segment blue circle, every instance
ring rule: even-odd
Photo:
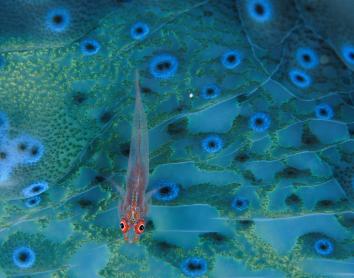
[[[130,32],[131,37],[135,40],[143,40],[148,35],[150,31],[149,27],[146,23],[138,21],[131,27]]]
[[[81,52],[84,56],[89,56],[97,54],[101,48],[101,46],[99,42],[97,40],[89,38],[85,38],[80,44],[80,48]]]
[[[13,258],[13,263],[19,268],[24,269],[32,267],[34,265],[36,258],[35,252],[30,248],[25,246],[21,247],[19,247],[14,250],[13,253],[12,260]]]
[[[201,92],[200,94],[202,98],[208,100],[213,99],[217,97],[221,94],[221,90],[220,87],[215,84],[211,83],[212,84],[206,84],[206,85],[202,87]]]
[[[16,155],[16,161],[19,163],[28,164],[32,164],[37,162],[41,159],[43,155],[45,150],[43,145],[42,142],[37,139],[25,134],[24,134],[17,137],[11,141],[11,144],[13,148]]]
[[[314,244],[314,248],[317,254],[325,256],[332,254],[334,249],[333,243],[330,240],[326,239],[317,239]]]
[[[39,181],[41,182],[36,182],[26,187],[22,190],[22,193],[25,198],[28,198],[39,195],[44,192],[48,190],[49,187],[47,182]]]
[[[271,123],[271,119],[269,115],[265,113],[261,112],[257,112],[250,117],[249,122],[249,126],[253,131],[258,132],[263,132],[269,129]]]
[[[296,52],[296,59],[298,64],[302,67],[306,69],[312,69],[316,67],[319,63],[319,59],[317,53],[311,48],[298,48]]]
[[[249,0],[247,4],[247,11],[250,18],[255,21],[259,23],[264,23],[271,20],[273,15],[273,8],[271,3],[267,0]]]
[[[149,69],[150,73],[153,77],[162,79],[166,79],[170,78],[176,74],[178,67],[178,61],[176,57],[169,54],[161,54],[152,58],[150,62]]]
[[[226,52],[221,56],[221,62],[223,66],[227,69],[233,69],[240,65],[242,61],[243,58],[240,52],[236,50],[230,50]]]
[[[70,24],[71,20],[70,12],[67,9],[63,8],[54,8],[49,10],[46,16],[46,20],[45,20],[47,28],[54,32],[58,32],[59,33],[63,32],[67,29]]]
[[[25,205],[27,208],[31,208],[35,207],[39,205],[41,201],[41,197],[39,195],[35,195],[37,196],[31,197],[25,200]]]
[[[240,212],[246,210],[249,206],[249,200],[245,198],[236,196],[232,201],[232,203],[231,205],[233,209]]]
[[[192,277],[196,277],[204,275],[207,271],[207,263],[205,259],[198,257],[192,257],[186,259],[182,262],[180,267],[181,267],[182,272],[187,276]]]
[[[294,70],[289,71],[289,77],[292,83],[296,86],[303,89],[308,87],[311,85],[312,81],[311,77],[306,73],[303,71],[296,69],[292,69]]]
[[[202,147],[204,151],[205,151],[208,153],[215,153],[219,151],[223,148],[223,141],[221,137],[217,135],[208,135],[208,136],[203,139],[202,138],[201,145]]]
[[[330,105],[323,103],[319,104],[315,107],[315,113],[317,118],[320,119],[328,120],[333,118],[334,114],[332,107]]]
[[[178,197],[179,193],[180,190],[178,185],[176,183],[169,181],[159,181],[155,186],[155,188],[159,188],[157,192],[153,195],[154,199],[162,201],[170,201],[175,199]]]
[[[351,65],[354,65],[354,46],[350,45],[344,45],[341,50],[343,58],[344,58],[345,62]]]

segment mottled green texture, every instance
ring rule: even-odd
[[[329,21],[334,27],[337,22],[327,17],[319,18],[320,11],[331,12],[317,1],[318,11],[307,7],[305,1],[269,0],[274,10],[273,21],[263,25],[253,21],[247,13],[247,1],[188,0],[182,1],[104,1],[30,1],[6,1],[0,12],[0,51],[6,62],[0,69],[0,110],[7,114],[10,124],[8,139],[24,133],[39,139],[45,148],[44,156],[37,163],[17,166],[8,180],[0,183],[0,277],[26,277],[36,273],[40,277],[70,278],[117,277],[185,277],[180,268],[182,261],[193,256],[204,258],[209,266],[204,277],[326,277],[330,268],[330,277],[351,271],[353,242],[354,161],[353,118],[353,73],[338,55],[338,42],[344,38],[351,42],[350,31],[334,37],[333,29],[326,29]],[[134,70],[139,69],[143,103],[148,119],[150,146],[150,188],[163,179],[176,183],[180,189],[177,199],[167,202],[152,198],[145,231],[138,244],[130,246],[125,243],[119,229],[118,203],[122,200],[115,187],[125,183],[134,100]],[[300,47],[311,47],[320,57],[319,66],[306,72],[312,76],[312,85],[306,89],[295,87],[288,77],[289,70],[299,66],[294,53]],[[43,31],[43,13],[47,8],[61,4],[72,10],[73,23],[66,32],[54,35]],[[178,59],[178,71],[169,79],[155,79],[149,71],[149,63],[157,54],[168,53]],[[48,182],[49,190],[41,194],[41,203],[33,208],[26,208],[21,190],[38,179]],[[36,262],[32,268],[21,270],[12,263],[12,251],[19,246],[29,246],[36,252]],[[257,133],[250,128],[249,118],[259,111],[269,115],[271,122],[268,131]],[[319,238],[328,238],[334,241],[334,252],[326,259],[314,253],[313,242]],[[238,50],[243,58],[241,64],[233,70],[224,68],[220,58],[227,50]],[[223,140],[223,148],[215,153],[208,153],[202,148],[201,139],[215,133]],[[137,20],[149,24],[150,32],[143,41],[132,40],[129,29]],[[79,45],[86,37],[100,42],[101,48],[97,55],[83,56]],[[221,88],[220,96],[209,100],[200,97],[201,87],[212,82]],[[316,119],[315,107],[323,102],[332,106],[334,117],[330,120]],[[249,203],[245,211],[232,207],[234,197],[246,198]],[[28,30],[14,27],[28,25]]]

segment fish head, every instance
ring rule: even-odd
[[[129,243],[133,243],[138,241],[140,236],[142,235],[145,230],[145,222],[144,218],[140,216],[140,214],[135,211],[131,211],[124,215],[121,219],[120,224],[120,228],[123,234],[125,240]]]

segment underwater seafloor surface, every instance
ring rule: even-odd
[[[180,1],[40,0],[1,0],[0,19],[0,277],[200,277],[354,277],[353,205],[354,191],[353,137],[354,131],[354,39],[353,0],[239,0]],[[146,230],[137,244],[127,245],[119,229],[118,203],[120,196],[111,183],[124,184],[134,103],[134,69],[140,70],[143,103],[147,114],[150,138],[150,188],[161,187],[152,199]]]

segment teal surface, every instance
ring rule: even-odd
[[[0,277],[71,278],[126,278],[212,277],[216,278],[259,277],[279,278],[354,277],[354,35],[354,3],[350,0],[204,0],[148,0],[1,0],[0,12]],[[170,191],[159,191],[166,199],[156,194],[150,199],[145,232],[136,244],[125,243],[119,227],[120,221],[118,207],[121,197],[115,186],[124,186],[134,103],[134,71],[140,71],[142,98],[148,121],[150,146],[150,190],[162,182],[171,185]],[[138,22],[148,27],[143,37],[133,27]],[[166,54],[176,60],[163,61],[160,68],[152,65]],[[33,189],[38,182],[48,184],[48,188]],[[32,251],[16,256],[22,246]],[[189,263],[196,258],[199,263]]]

